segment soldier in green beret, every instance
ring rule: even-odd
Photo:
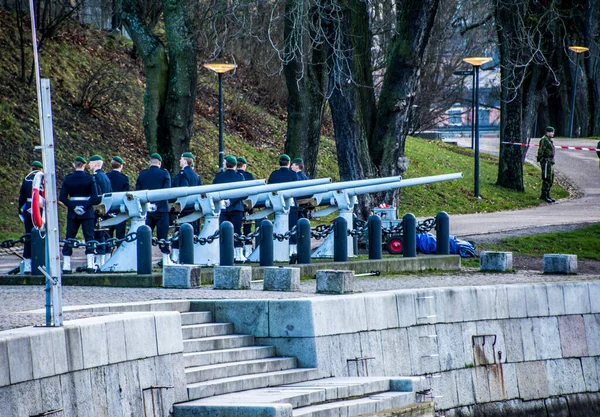
[[[549,203],[553,203],[556,201],[550,197],[550,190],[553,184],[554,178],[554,168],[555,160],[554,162],[555,148],[552,139],[553,138],[555,129],[549,125],[545,130],[545,135],[539,140],[539,148],[537,154],[537,161],[541,164],[542,178],[542,190],[540,198],[541,199]]]
[[[31,164],[32,171],[28,173],[22,182],[20,189],[19,197],[18,212],[20,220],[24,223],[25,234],[30,234],[33,228],[32,216],[31,215],[32,188],[34,176],[43,170],[43,166],[41,162],[37,161],[33,161]],[[27,239],[24,243],[23,256],[23,272],[27,274],[31,273],[31,240]]]
[[[112,170],[106,174],[110,181],[112,190],[114,192],[125,192],[130,191],[130,181],[127,175],[122,173],[124,161],[120,156],[114,156],[111,161],[111,166]],[[112,237],[116,234],[116,239],[124,239],[126,232],[126,221],[122,222],[122,223],[109,227],[109,236]],[[106,254],[110,256],[110,253]]]

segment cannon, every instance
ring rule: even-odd
[[[109,193],[102,196],[102,202],[95,208],[102,215],[118,212],[115,216],[101,222],[101,226],[107,226],[114,225],[131,218],[130,232],[136,231],[139,226],[144,224],[149,202],[154,202],[177,199],[173,206],[176,211],[180,211],[184,208],[193,207],[194,213],[177,219],[177,223],[189,222],[204,217],[204,225],[198,237],[202,240],[214,235],[219,227],[219,214],[224,200],[246,198],[254,194],[279,191],[288,188],[299,188],[332,182],[328,178],[307,181],[275,184],[265,184],[265,180],[259,180],[201,186],[172,188],[161,190],[141,190],[133,192]],[[101,271],[135,271],[137,264],[137,254],[134,242],[123,242],[112,257],[101,267]],[[202,245],[198,241],[195,245],[194,251],[195,263],[203,265],[211,265],[218,264],[219,260],[218,240]]]
[[[275,202],[288,198],[304,196],[310,193],[313,195],[300,201],[298,206],[314,209],[320,206],[329,206],[324,209],[315,212],[314,217],[327,215],[339,210],[341,216],[345,218],[349,225],[353,224],[353,213],[354,207],[357,202],[357,196],[370,193],[387,191],[409,186],[420,185],[462,178],[462,173],[454,173],[403,180],[400,176],[341,182],[308,188],[301,190],[289,190],[281,191],[275,195],[260,195],[253,199],[246,201],[247,206],[263,204],[266,208],[254,214],[248,218],[261,219],[275,210],[274,233],[284,233],[287,229],[287,214],[279,209]],[[329,236],[320,247],[314,251],[312,257],[333,257],[333,236]],[[289,257],[288,241],[280,242],[276,241],[274,245],[274,261],[286,261]],[[352,237],[348,236],[348,256],[353,256]],[[249,259],[254,262],[258,259],[259,253],[256,249]],[[285,219],[279,221],[278,216]]]

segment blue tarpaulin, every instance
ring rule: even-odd
[[[459,239],[454,236],[449,236],[449,250],[451,254],[459,254],[462,258],[475,257],[475,249],[472,243]],[[417,251],[427,254],[434,254],[436,251],[436,237],[430,233],[418,233],[416,236],[416,243]]]

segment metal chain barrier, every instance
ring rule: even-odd
[[[416,229],[416,233],[426,233],[430,231],[436,227],[436,218],[429,218],[422,221],[417,222]],[[403,226],[401,221],[400,223],[392,227],[388,228],[382,228],[382,235],[403,235]]]
[[[28,233],[23,235],[18,239],[14,240],[10,239],[0,242],[0,248],[4,249],[8,249],[12,248],[16,245],[19,244],[23,244],[27,241],[30,240],[30,234]]]
[[[193,240],[195,245],[197,243],[201,245],[211,244],[215,239],[218,239],[220,234],[220,230],[217,230],[214,234],[205,238],[201,238],[195,235]]]
[[[257,227],[255,231],[255,232],[246,235],[234,233],[234,241],[251,244],[252,243],[254,238],[258,238],[260,233],[260,227]]]
[[[355,220],[356,225],[356,229],[348,229],[348,236],[359,237],[367,234],[368,229],[368,226],[366,221],[358,219]]]
[[[323,239],[330,235],[333,231],[334,229],[333,224],[329,225],[325,224],[321,224],[314,227],[316,228],[311,229],[311,236],[317,240]]]
[[[285,233],[281,234],[273,233],[273,238],[281,242],[284,240],[289,240],[290,236],[295,235],[297,231],[297,226],[294,226],[291,230]]]
[[[98,248],[104,247],[110,250],[124,242],[128,242],[129,243],[135,241],[137,238],[137,232],[132,232],[121,239],[113,238],[108,238],[105,242],[101,243],[96,240],[91,240],[87,242],[80,241],[76,239],[72,238],[66,239],[60,239],[60,243],[71,246],[73,249],[80,248],[89,248],[95,251]]]

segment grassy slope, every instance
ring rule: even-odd
[[[41,51],[42,76],[51,79],[53,93],[53,114],[58,184],[71,170],[72,157],[79,154],[87,156],[98,153],[107,158],[119,153],[126,161],[125,172],[134,184],[138,171],[146,167],[146,150],[142,132],[143,94],[144,82],[140,64],[128,56],[131,46],[127,41],[108,37],[106,33],[87,28],[73,27],[62,32]],[[502,210],[539,204],[539,174],[531,167],[526,168],[526,193],[517,193],[494,186],[497,167],[496,159],[482,154],[481,169],[481,193],[484,199],[476,202],[473,198],[472,155],[471,151],[422,140],[409,138],[406,148],[411,164],[406,177],[423,176],[462,171],[465,175],[464,180],[403,189],[400,212],[412,212],[418,216],[431,216],[441,210],[451,213],[461,213]],[[29,162],[42,156],[33,149],[39,142],[37,105],[35,99],[35,88],[17,80],[18,64],[17,35],[11,15],[0,8],[0,47],[3,52],[0,64],[0,196],[0,241],[22,235],[22,227],[16,216],[19,185],[23,177],[29,170]],[[273,163],[283,148],[286,126],[283,109],[262,109],[249,100],[254,93],[237,74],[234,78],[226,77],[224,84],[225,152],[247,157],[251,164],[249,170],[259,178],[265,178],[274,167]],[[217,83],[214,74],[200,69],[194,131],[191,142],[191,150],[197,157],[196,168],[205,183],[211,182],[217,167],[218,129]],[[89,114],[73,106],[82,80],[99,64],[121,72],[126,82],[126,96],[107,109]],[[323,137],[319,161],[319,176],[330,176],[335,180],[339,179],[334,143],[329,137]]]

